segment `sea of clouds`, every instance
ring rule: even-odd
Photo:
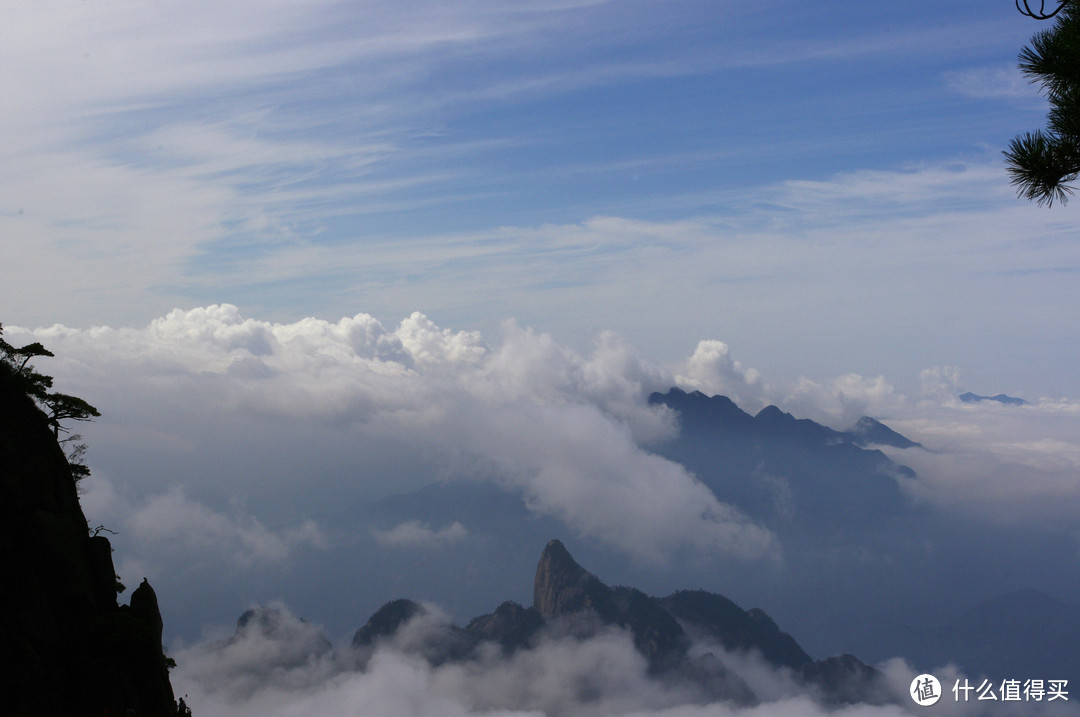
[[[559,522],[577,537],[660,573],[678,556],[694,555],[783,570],[786,548],[772,531],[719,500],[686,469],[653,453],[649,447],[678,434],[677,416],[646,401],[650,393],[672,387],[727,395],[751,413],[770,403],[841,429],[868,413],[922,444],[926,450],[886,450],[919,476],[899,483],[910,501],[964,520],[1058,531],[1073,561],[1056,567],[1075,575],[1080,552],[1080,399],[1030,396],[1028,406],[959,402],[963,372],[951,367],[928,367],[918,394],[903,393],[882,376],[816,377],[780,386],[737,360],[724,342],[705,338],[684,361],[665,365],[611,333],[600,333],[589,353],[508,321],[496,337],[444,328],[417,312],[389,327],[366,313],[333,322],[311,318],[283,324],[246,317],[233,305],[216,305],[171,312],[140,328],[3,327],[10,343],[42,342],[57,355],[37,367],[56,377],[56,389],[83,397],[103,412],[96,422],[71,426],[88,440],[92,475],[81,488],[89,521],[113,531],[121,579],[132,585],[147,575],[160,591],[176,644],[176,685],[203,714],[730,714],[734,708],[702,703],[647,678],[625,635],[612,632],[583,644],[546,643],[510,660],[430,667],[398,646],[385,645],[362,671],[336,652],[283,667],[258,661],[305,640],[305,622],[265,645],[237,641],[224,650],[214,626],[231,623],[241,606],[283,598],[336,609],[347,602],[312,599],[339,589],[329,568],[314,577],[304,567],[345,561],[356,540],[326,518],[355,504],[441,481],[476,481],[523,498],[532,514]],[[355,533],[390,550],[432,551],[466,545],[475,538],[469,524],[405,522],[388,528],[356,525]],[[822,709],[772,674],[753,686],[772,701],[747,714],[818,714]],[[898,661],[884,667],[898,694],[905,694],[912,668]],[[370,612],[342,617],[308,613],[317,622],[358,627]],[[858,706],[844,714],[899,714],[902,708]],[[956,714],[981,714],[974,706],[953,705]],[[587,695],[568,686],[588,682]]]
[[[323,496],[341,489],[365,495],[393,492],[461,473],[522,493],[537,512],[553,515],[591,537],[647,560],[660,560],[681,547],[766,558],[776,547],[771,535],[716,498],[686,470],[639,447],[676,430],[672,414],[646,405],[648,392],[672,385],[670,373],[653,365],[613,336],[602,336],[594,355],[582,358],[545,336],[508,324],[498,346],[488,346],[478,334],[441,329],[417,312],[391,330],[364,314],[333,323],[312,319],[284,325],[245,319],[234,306],[213,306],[186,312],[175,311],[140,330],[99,328],[79,332],[59,327],[34,332],[63,358],[51,367],[110,418],[102,421],[93,443],[111,451],[129,447],[163,465],[172,459],[191,466],[180,483],[170,482],[165,492],[141,496],[127,513],[140,535],[150,540],[190,538],[171,531],[227,533],[221,512],[199,515],[198,498],[224,479],[233,497],[258,492],[263,499],[287,482],[304,481],[340,460],[355,471],[345,486],[317,485]],[[315,525],[275,537],[238,512],[231,521],[238,540],[252,543],[254,560],[275,555],[289,542],[318,539]],[[106,476],[87,496],[89,512],[121,496],[108,492],[109,501],[96,501],[95,492],[123,490]],[[222,477],[217,451],[229,463],[248,461],[243,468]],[[319,507],[319,498],[311,494],[299,502],[310,512]],[[160,520],[170,509],[194,519]],[[622,530],[627,523],[639,526],[632,536]]]
[[[331,649],[317,626],[297,619],[279,604],[268,623],[250,624],[231,636],[219,635],[175,652],[180,667],[172,674],[175,690],[202,713],[235,716],[349,715],[502,716],[571,715],[585,717],[628,715],[676,717],[815,717],[823,714],[850,717],[888,717],[922,712],[907,694],[917,673],[900,658],[879,665],[884,684],[874,704],[829,705],[786,671],[770,666],[753,653],[731,653],[714,644],[695,644],[695,653],[711,652],[744,680],[761,702],[748,707],[710,697],[691,683],[649,675],[646,660],[634,649],[631,634],[614,627],[587,638],[556,634],[543,635],[534,646],[506,656],[493,646],[474,660],[434,666],[418,655],[417,645],[446,623],[436,610],[408,622],[396,635],[370,650]],[[1075,701],[991,703],[954,698],[952,686],[965,677],[947,666],[937,672],[943,692],[932,713],[957,717],[983,715],[1080,715]]]
[[[244,317],[234,305],[215,305],[186,311],[175,310],[141,328],[5,328],[11,340],[41,340],[58,355],[40,368],[57,376],[60,386],[103,409],[98,423],[76,429],[93,437],[90,454],[106,473],[94,486],[114,498],[136,480],[118,466],[137,466],[152,456],[157,470],[139,471],[139,511],[160,510],[163,500],[190,514],[226,475],[215,460],[227,466],[228,494],[239,496],[309,479],[326,463],[338,462],[356,472],[348,490],[371,495],[390,493],[463,473],[524,494],[537,512],[554,515],[588,535],[649,560],[686,545],[758,558],[777,550],[769,534],[717,500],[683,469],[648,452],[649,445],[675,434],[678,422],[668,410],[646,404],[649,393],[673,386],[728,396],[752,413],[771,402],[794,414],[845,429],[861,415],[873,415],[927,447],[927,452],[902,454],[921,476],[920,498],[956,508],[1008,509],[1010,514],[1074,515],[1080,501],[1080,399],[1034,396],[1026,407],[961,403],[962,376],[956,367],[928,367],[919,395],[903,395],[882,376],[847,375],[775,386],[733,358],[727,344],[703,339],[690,357],[675,366],[656,362],[612,333],[598,335],[591,354],[579,354],[546,336],[508,322],[497,338],[439,327],[417,312],[390,328],[366,313],[332,322],[309,318],[286,325]],[[232,513],[237,532],[254,540],[261,530]],[[313,526],[291,533],[291,540],[318,540]],[[602,495],[605,511],[580,509]],[[629,520],[641,528],[633,536],[619,529]],[[347,454],[367,451],[363,466]],[[201,470],[176,471],[171,461]],[[144,521],[167,533],[159,520]]]

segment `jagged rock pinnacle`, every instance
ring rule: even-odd
[[[546,546],[539,561],[534,582],[534,608],[546,619],[587,609],[592,609],[606,614],[610,598],[609,589],[601,583],[597,577],[587,571],[578,564],[559,540],[553,539]]]

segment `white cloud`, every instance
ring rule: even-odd
[[[523,492],[530,507],[539,512],[552,514],[583,534],[597,539],[618,550],[627,550],[641,559],[659,564],[685,547],[704,554],[729,555],[744,559],[778,558],[779,546],[769,531],[757,526],[737,509],[719,502],[713,493],[681,466],[641,450],[634,444],[629,429],[614,422],[594,405],[565,405],[554,409],[523,403],[489,417],[469,416],[482,430],[458,437],[504,485]]]
[[[763,407],[762,401],[765,389],[759,372],[752,368],[745,368],[742,364],[731,357],[727,343],[715,340],[704,340],[699,342],[693,354],[682,367],[680,372],[675,378],[678,385],[686,390],[697,390],[709,395],[727,395],[746,410],[753,412],[753,409]]]
[[[1065,527],[1073,524],[1080,502],[1080,404],[1073,400],[1043,399],[1024,406],[1006,406],[994,402],[962,403],[952,398],[945,403],[923,402],[897,416],[892,426],[925,445],[926,451],[905,451],[897,457],[919,474],[919,484],[909,485],[921,499],[958,514],[978,515],[996,522]]]
[[[433,530],[426,525],[416,520],[411,520],[399,524],[386,531],[373,530],[373,534],[379,544],[388,546],[412,548],[420,548],[437,547],[456,543],[468,536],[468,531],[461,523],[456,521],[438,530]]]
[[[248,621],[231,636],[220,629],[212,631],[196,644],[178,649],[183,677],[177,683],[189,680],[208,692],[228,695],[234,700],[249,699],[258,691],[265,689],[270,681],[280,689],[301,691],[324,681],[328,682],[349,665],[343,662],[332,652],[331,645],[319,626],[295,617],[284,604],[276,602],[269,605],[253,607],[246,614]]]
[[[193,710],[227,717],[303,715],[447,715],[532,716],[556,714],[596,717],[615,714],[660,717],[825,717],[895,717],[916,713],[907,691],[916,673],[900,659],[880,665],[893,703],[881,705],[855,704],[838,707],[819,704],[784,671],[775,670],[752,655],[728,653],[714,645],[695,645],[697,654],[707,649],[747,681],[763,702],[748,708],[708,698],[692,687],[649,674],[646,662],[636,651],[628,632],[608,629],[586,640],[549,634],[534,647],[504,657],[496,650],[481,653],[476,660],[431,666],[418,656],[416,647],[425,641],[424,633],[435,633],[445,626],[437,619],[418,617],[402,628],[412,636],[380,644],[361,671],[345,650],[335,656],[325,652],[314,627],[299,621],[278,605],[274,630],[248,630],[229,643],[210,640],[174,652],[179,667],[172,674],[175,691],[185,696]],[[995,702],[993,714],[1075,715],[1079,712],[1072,703],[1009,705]],[[956,703],[947,692],[934,711],[952,717],[972,717],[987,713],[981,703]],[[945,665],[934,672],[946,688],[963,675]]]
[[[954,400],[961,391],[962,382],[960,368],[953,366],[937,366],[922,370],[919,375],[922,394],[940,402],[948,402]]]
[[[899,452],[897,460],[916,469],[920,481],[907,487],[944,509],[1006,515],[1066,516],[1080,501],[1077,412],[1073,401],[1045,399],[1024,407],[958,403],[959,373],[954,367],[924,370],[921,395],[909,398],[881,376],[844,375],[834,379],[802,378],[792,386],[769,385],[756,370],[742,366],[721,341],[701,341],[690,358],[671,370],[646,359],[614,334],[601,334],[592,355],[582,356],[544,335],[508,323],[494,346],[476,332],[445,330],[417,312],[390,330],[365,313],[333,323],[315,319],[279,324],[244,317],[234,306],[219,305],[169,313],[143,329],[72,329],[56,326],[33,333],[7,326],[9,340],[39,339],[58,355],[58,377],[105,412],[89,429],[114,442],[112,451],[166,455],[194,470],[179,481],[168,478],[156,459],[133,520],[141,536],[198,546],[203,535],[222,539],[233,557],[256,562],[279,559],[292,544],[319,542],[311,535],[267,530],[261,521],[286,522],[324,511],[340,502],[415,487],[437,478],[472,477],[523,495],[536,513],[557,517],[578,532],[652,562],[683,548],[746,557],[774,555],[778,548],[770,534],[718,500],[685,469],[639,448],[676,430],[672,414],[646,404],[649,393],[672,385],[731,396],[747,411],[772,402],[791,412],[845,429],[862,414],[876,416],[929,450]],[[453,527],[406,525],[381,533],[384,541],[455,539]],[[274,497],[283,491],[290,495],[322,472],[328,458],[342,462],[336,476],[291,502]],[[248,516],[218,504],[221,484],[257,513]],[[118,474],[118,454],[105,466],[111,481],[132,492],[135,480]],[[199,453],[221,456],[208,466]]]
[[[980,99],[1003,98],[1032,98],[1036,96],[1036,90],[1014,65],[1000,67],[984,67],[965,70],[951,71],[944,74],[944,80],[951,89],[965,96]]]
[[[483,478],[523,496],[536,513],[558,517],[573,529],[644,560],[658,561],[684,548],[745,558],[775,556],[778,548],[772,535],[723,503],[682,467],[642,450],[634,438],[655,439],[674,430],[670,413],[646,405],[648,393],[665,387],[664,374],[611,335],[602,336],[593,355],[585,357],[555,343],[549,336],[507,325],[500,345],[489,347],[477,333],[445,330],[414,312],[391,331],[366,314],[332,323],[310,319],[282,325],[245,318],[233,306],[219,305],[169,313],[142,330],[99,328],[81,332],[58,326],[36,332],[65,361],[84,396],[126,396],[129,426],[110,425],[108,406],[101,421],[123,441],[157,441],[151,427],[180,438],[191,450],[224,452],[235,473],[225,476],[222,466],[184,480],[198,495],[220,493],[219,481],[250,504],[277,501],[276,518],[284,522],[333,507],[337,500],[376,495],[394,481],[400,488],[415,487],[438,476]],[[258,559],[282,554],[286,545],[255,521],[237,524],[218,513],[206,513],[179,491],[168,491],[142,508],[135,524],[140,535],[197,542],[201,536],[215,536]],[[350,481],[340,478],[285,505],[276,493],[294,494],[308,479],[307,448],[297,445],[291,430],[317,431],[311,442],[333,441],[335,453],[350,447],[368,463]],[[372,454],[392,466],[419,460],[410,483],[402,484],[400,467],[373,475]],[[104,365],[125,367],[121,375],[102,372]],[[246,443],[255,443],[258,455],[245,458]],[[318,473],[327,458],[311,455]],[[383,539],[404,539],[405,528]]]
[[[295,526],[283,529],[269,529],[234,505],[229,513],[222,512],[187,497],[182,487],[174,487],[166,493],[132,498],[120,494],[107,478],[92,475],[86,482],[86,493],[80,498],[91,526],[102,525],[111,533],[121,533],[143,547],[143,553],[157,553],[163,560],[170,556],[182,556],[190,562],[223,561],[226,565],[244,568],[285,563],[297,546],[327,547],[327,540],[314,520],[306,520]]]
[[[229,536],[232,554],[263,560],[282,553],[288,541],[263,527],[264,514],[284,522],[327,509],[338,501],[415,487],[437,478],[464,476],[490,481],[525,497],[536,512],[557,517],[582,533],[652,561],[683,547],[750,557],[776,551],[770,535],[715,498],[686,470],[638,447],[676,431],[673,415],[644,401],[650,393],[673,385],[728,395],[748,411],[772,402],[791,412],[845,429],[862,414],[876,416],[929,450],[900,452],[895,458],[917,470],[923,497],[947,509],[980,511],[1064,516],[1078,503],[1077,410],[1073,401],[1042,399],[1024,407],[958,403],[959,370],[939,367],[923,371],[920,396],[908,397],[884,378],[851,373],[832,379],[801,378],[791,386],[767,383],[759,373],[735,360],[725,342],[701,341],[691,357],[671,370],[647,359],[612,333],[601,334],[591,355],[582,356],[544,335],[509,323],[495,345],[476,332],[445,330],[417,312],[390,330],[366,313],[332,323],[314,318],[281,325],[244,317],[235,306],[219,305],[169,313],[142,329],[7,329],[9,341],[39,339],[54,351],[58,377],[105,412],[88,430],[114,442],[113,451],[160,453],[204,473],[170,481],[155,463],[140,510],[164,518],[139,522],[149,538],[171,526],[200,525],[183,538],[195,546],[198,534]],[[350,445],[355,454],[341,459],[344,472],[324,485],[325,497],[309,491],[288,506],[273,496],[282,489],[291,494]],[[260,512],[259,521],[219,508],[200,510],[222,483]],[[106,467],[112,481],[132,480],[117,474],[116,456]],[[198,457],[207,450],[222,458],[217,466]],[[445,527],[426,526],[437,537]],[[624,525],[640,526],[627,536]],[[170,521],[170,512],[188,519]]]
[[[904,406],[905,400],[883,376],[869,378],[854,373],[831,379],[815,380],[802,376],[781,401],[782,405],[799,417],[813,418],[841,430],[849,429],[862,415],[882,418],[895,415],[896,411]]]
[[[222,554],[241,566],[249,566],[256,563],[280,563],[288,557],[292,546],[304,543],[324,548],[325,540],[314,521],[306,521],[298,527],[276,532],[268,529],[253,517],[240,514],[230,516],[188,499],[179,487],[166,494],[152,497],[136,508],[126,523],[135,540],[159,544],[169,550],[179,550],[191,553]]]
[[[1007,184],[1002,178],[1000,168],[988,162],[956,161],[934,164],[916,165],[884,170],[861,170],[842,172],[822,180],[790,180],[783,183],[784,195],[779,200],[784,207],[811,210],[827,207],[832,210],[860,212],[873,205],[879,209],[912,209],[917,204],[941,206],[946,203],[961,200],[984,203],[992,196],[1007,196]],[[844,217],[843,213],[832,216],[833,222]],[[975,189],[986,193],[981,197],[974,195]]]

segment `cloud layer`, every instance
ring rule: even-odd
[[[762,717],[769,715],[808,717],[839,715],[846,717],[896,717],[919,712],[906,693],[916,673],[900,659],[881,665],[892,704],[823,706],[796,684],[791,675],[770,667],[753,654],[729,653],[715,645],[697,644],[696,653],[712,652],[747,682],[763,703],[743,708],[708,698],[690,684],[651,676],[628,632],[612,629],[584,639],[551,633],[534,646],[507,657],[492,649],[474,661],[430,666],[411,645],[444,627],[439,618],[418,617],[366,657],[347,649],[334,653],[320,636],[317,626],[299,620],[278,604],[261,624],[253,621],[229,638],[210,638],[174,653],[180,667],[173,673],[174,686],[194,710],[230,717],[304,715],[336,716],[355,715],[522,716],[547,715],[604,716],[613,714],[661,717]],[[954,701],[948,689],[962,675],[946,665],[935,671],[946,692],[934,708],[935,714],[963,717],[990,714],[981,703]],[[1075,715],[1080,713],[1072,702],[993,704],[992,715]]]
[[[443,478],[462,477],[490,481],[522,495],[537,513],[555,516],[576,531],[645,560],[659,561],[684,548],[756,559],[774,555],[778,548],[771,535],[716,498],[682,467],[646,452],[636,442],[673,431],[672,417],[644,403],[647,392],[664,386],[664,371],[649,368],[613,336],[603,337],[593,357],[582,357],[554,343],[549,337],[508,325],[498,347],[488,347],[478,334],[441,329],[417,312],[389,331],[370,315],[360,315],[334,323],[310,319],[286,325],[243,318],[233,306],[213,306],[189,311],[175,311],[140,330],[94,329],[83,333],[57,327],[40,332],[71,365],[92,360],[97,367],[124,366],[126,397],[153,391],[153,405],[169,406],[156,420],[199,420],[207,422],[303,422],[336,431],[359,447],[397,441],[404,451],[423,456],[428,475],[413,476],[413,486]],[[252,561],[284,549],[258,522],[233,523],[205,511],[175,488],[140,507],[131,525],[140,536],[160,538],[183,525],[190,534],[228,538],[248,547]],[[211,486],[205,477],[191,475],[185,485],[203,496],[225,487],[224,494],[272,493],[274,477],[233,476],[231,486]],[[375,494],[410,485],[396,476],[353,476],[357,494]],[[417,527],[402,526],[381,536],[392,542],[434,538]],[[289,533],[293,540],[314,536],[314,527],[300,527]],[[173,439],[180,439],[191,427],[172,425]],[[103,393],[96,401],[106,405],[117,397]],[[280,513],[282,519],[295,520],[304,516]],[[281,480],[300,481],[302,476],[284,475]]]

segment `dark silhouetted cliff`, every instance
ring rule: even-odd
[[[109,541],[103,536],[91,537],[79,503],[73,474],[45,414],[37,407],[9,365],[0,363],[0,710],[3,714],[68,717],[135,714],[140,717],[171,716],[178,713],[162,648],[162,621],[155,593],[146,580],[132,593],[130,606],[117,604],[117,584]]]

